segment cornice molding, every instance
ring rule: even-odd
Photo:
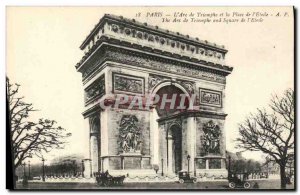
[[[174,32],[167,30],[162,29],[157,26],[153,26],[146,23],[142,23],[137,21],[134,19],[131,20],[122,16],[117,16],[109,14],[105,14],[99,21],[84,40],[80,47],[82,49],[84,49],[94,37],[103,27],[106,23],[113,23],[118,24],[125,25],[142,30],[140,29],[147,31],[160,35],[166,36],[172,39],[179,40],[184,42],[188,42],[190,44],[194,44],[205,47],[210,48],[214,50],[217,50],[223,53],[227,53],[228,49],[227,51],[224,46],[220,46],[214,43],[211,43],[205,40],[205,41],[200,40],[197,38],[193,38],[188,35],[183,35],[178,32]]]
[[[153,48],[136,44],[127,41],[109,37],[107,36],[102,36],[102,37],[97,40],[97,41],[92,47],[82,58],[76,65],[77,71],[79,71],[90,58],[93,57],[94,53],[98,51],[103,45],[107,45],[108,44],[112,46],[114,45],[121,46],[133,51],[134,49],[137,53],[142,52],[147,52],[154,57],[157,57],[153,54],[159,55],[162,57],[172,58],[173,59],[182,60],[193,63],[193,64],[197,64],[197,66],[208,67],[212,69],[224,71],[230,73],[232,72],[233,68],[228,66],[224,64],[220,64],[216,62],[207,61],[203,59],[198,59],[187,55],[174,53],[155,48]]]
[[[100,113],[101,109],[100,105],[98,104],[96,104],[94,105],[88,109],[83,112],[82,114],[84,118],[86,118],[98,112]]]

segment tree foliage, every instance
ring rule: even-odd
[[[261,165],[258,161],[242,159],[237,159],[239,160],[233,160],[231,161],[231,165],[230,169],[232,172],[241,173],[245,172],[250,173],[259,173],[261,170]]]
[[[31,113],[36,111],[31,103],[25,103],[24,98],[18,95],[20,84],[10,84],[8,77],[6,83],[7,85],[7,98],[9,105],[9,118],[11,129],[10,133],[12,149],[12,153],[14,161],[14,167],[16,168],[22,164],[26,159],[35,156],[41,157],[44,152],[48,152],[53,149],[62,149],[66,141],[67,136],[68,137],[72,135],[66,132],[66,130],[60,126],[57,125],[55,120],[41,118],[36,122],[30,121],[29,117]]]
[[[261,151],[266,154],[273,158],[274,161],[280,165],[281,171],[282,187],[286,187],[283,184],[283,180],[285,180],[285,168],[286,164],[290,158],[294,151],[294,106],[295,102],[294,97],[294,92],[291,88],[285,91],[284,96],[280,97],[276,95],[272,97],[269,112],[265,109],[258,109],[256,113],[249,116],[245,119],[244,123],[239,125],[239,137],[237,140],[237,147],[241,148],[245,150],[256,151]]]

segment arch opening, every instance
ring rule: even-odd
[[[174,85],[167,85],[162,87],[155,93],[159,96],[159,100],[155,105],[156,109],[159,117],[165,117],[180,113],[186,111],[189,106],[189,99],[187,94],[183,90],[179,88]]]
[[[177,173],[182,170],[182,129],[180,125],[175,124],[170,127],[169,132],[170,135],[172,140],[172,146],[168,146],[171,147],[172,147],[172,156],[173,158],[169,160],[172,160],[172,170],[175,174],[179,174]]]

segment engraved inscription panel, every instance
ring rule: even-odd
[[[199,89],[200,97],[200,105],[212,106],[217,107],[222,107],[222,92],[218,91],[211,90],[207,89],[203,89],[201,88]]]

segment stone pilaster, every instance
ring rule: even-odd
[[[168,169],[168,174],[171,175],[173,174],[173,140],[171,136],[169,136],[167,137],[168,149],[168,164],[167,171]]]
[[[152,160],[152,164],[158,164],[160,163],[159,154],[159,129],[158,122],[156,121],[158,118],[157,112],[154,107],[150,113],[150,125],[151,145]]]
[[[159,135],[160,133],[159,140],[159,155],[160,157],[159,162],[160,172],[164,171],[163,172],[165,176],[166,175],[168,171],[167,172],[168,163],[167,165],[168,160],[167,151],[167,140],[166,135],[165,124],[163,123],[161,124],[159,124]]]
[[[84,159],[83,162],[84,169],[83,174],[84,178],[90,178],[92,175],[91,164],[91,160],[89,159]]]
[[[92,135],[91,133],[90,141],[91,147],[90,145],[91,150],[91,154],[92,168],[92,173],[97,172],[98,172],[99,168],[98,164],[99,158],[98,160],[99,155],[97,154],[99,154],[99,150],[98,145],[99,145],[98,140],[98,134],[94,133]]]
[[[187,119],[187,138],[186,143],[187,141],[187,147],[188,155],[190,155],[189,169],[193,174],[194,170],[194,159],[196,155],[196,124],[195,117],[193,117],[189,116]],[[185,160],[187,159],[182,159]]]
[[[84,156],[87,158],[83,159],[83,164],[84,168],[83,175],[85,178],[90,178],[92,174],[90,173],[92,173],[91,160],[92,153],[91,149],[91,145],[89,141],[89,143],[87,149],[88,150],[86,155]],[[90,141],[90,123],[89,118],[85,118],[84,122],[84,126],[86,134],[85,133],[85,138]]]
[[[104,164],[102,165],[103,171],[105,171],[109,169],[109,158],[107,158],[105,157],[109,155],[108,141],[109,143],[108,126],[108,110],[105,110],[101,112],[101,117],[100,115],[101,123],[101,156],[102,160],[100,161]]]
[[[209,159],[206,159],[205,163],[206,161],[206,170],[210,169],[209,168]]]

